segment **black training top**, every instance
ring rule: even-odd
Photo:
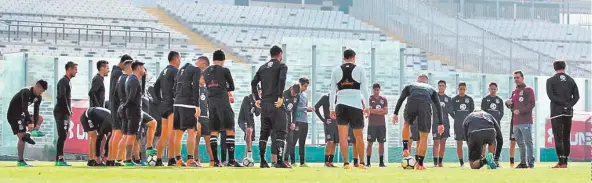
[[[142,117],[142,95],[141,90],[142,92],[140,80],[136,77],[137,76],[133,74],[126,78],[128,79],[127,80],[125,86],[125,90],[127,94],[127,99],[124,103],[123,105],[129,118],[132,119],[141,119]],[[129,116],[130,114],[135,116]]]
[[[328,118],[330,118],[329,103],[329,96],[327,95],[323,95],[319,101],[315,104],[315,112],[318,118],[322,121],[326,123]],[[322,116],[320,110],[321,106],[323,109],[323,114]]]
[[[200,95],[199,83],[201,75],[201,69],[192,65],[192,64],[187,63],[179,69],[176,78],[175,91],[174,104],[188,105],[187,107],[191,106],[194,108],[199,107],[199,103],[200,103],[199,99]]]
[[[243,98],[241,106],[239,113],[238,121],[240,122],[244,122],[253,124],[254,122],[254,115],[259,116],[260,114],[260,109],[255,106],[255,101],[252,95],[248,95]]]
[[[228,100],[229,96],[228,97],[228,92],[235,90],[234,82],[229,69],[225,67],[217,65],[212,65],[204,70],[204,76],[205,84],[208,89],[208,98],[214,98]]]
[[[444,125],[450,125],[449,116],[452,116],[453,109],[452,106],[452,99],[448,96],[445,94],[443,95],[438,95],[440,103],[439,104],[442,110],[443,122]],[[433,123],[436,124],[437,124],[437,115],[433,115]],[[436,111],[437,112],[435,108],[433,108],[435,114]]]
[[[60,79],[57,85],[57,94],[56,98],[57,98],[55,107],[53,111],[56,118],[56,120],[65,120],[72,115],[71,102],[71,88],[70,79],[66,76],[65,76],[61,79]]]
[[[87,117],[87,120],[97,121],[98,122],[99,121],[103,123],[107,123],[111,124],[111,113],[108,109],[101,107],[89,107],[85,112],[85,114],[81,115]]]
[[[200,113],[200,117],[208,117],[208,108],[207,93],[208,92],[206,87],[204,86],[200,86],[199,89],[200,90],[199,97],[200,103],[199,101]]]
[[[501,131],[499,126],[499,122],[490,114],[486,112],[482,111],[476,111],[478,112],[473,112],[471,113],[464,119],[463,124],[463,130],[465,130],[465,139],[468,139],[470,133],[479,131],[488,130],[495,130],[497,135],[496,135],[499,140],[502,136]]]
[[[264,102],[276,102],[278,99],[283,97],[282,93],[285,88],[286,78],[288,67],[283,63],[276,59],[273,59],[268,62],[260,66],[253,79],[251,83],[251,87],[252,93],[255,97],[256,100],[261,100]],[[258,96],[257,84],[258,85],[261,82],[262,97]]]
[[[580,97],[577,85],[573,78],[566,74],[562,73],[558,73],[548,79],[547,78],[546,86],[547,94],[551,102],[550,106],[551,108],[551,117],[554,117],[563,114],[566,108],[571,109],[578,101]]]
[[[336,82],[338,90],[351,89],[355,89],[359,90],[361,87],[361,83],[353,79],[352,73],[356,65],[352,63],[344,63],[346,64],[342,64],[340,68],[341,68],[343,74],[341,79],[337,84]]]
[[[146,98],[147,96],[150,102],[149,105],[149,109],[148,113],[152,116],[157,118],[155,120],[160,123],[161,122],[161,118],[160,118],[156,117],[162,115],[159,113],[160,100],[155,100],[153,96],[155,95],[153,86],[148,86],[147,89],[148,93],[147,91]]]
[[[470,113],[474,111],[474,103],[473,98],[467,95],[463,96],[457,95],[452,99],[453,107],[453,111],[452,115],[454,119],[455,124],[464,120]]]
[[[117,105],[119,104],[117,96],[117,92],[116,87],[120,77],[123,73],[121,69],[117,66],[113,66],[110,77],[110,83],[109,100],[111,101],[110,104],[109,109],[112,111],[116,110],[119,106]]]
[[[38,124],[39,109],[42,98],[41,96],[36,96],[33,92],[33,87],[29,88],[24,88],[14,95],[11,100],[8,108],[7,115],[7,119],[20,119],[22,116],[27,123],[27,124],[33,122],[35,125]],[[31,116],[28,110],[28,106],[34,103],[33,121],[31,121]]]
[[[436,104],[440,104],[439,98],[437,93],[430,85],[425,83],[415,82],[405,87],[402,92],[400,97],[397,102],[395,109],[394,114],[397,115],[401,107],[404,100],[408,97],[407,105],[420,103],[427,104],[430,108],[425,110],[431,110],[431,106],[432,103]],[[432,107],[435,107],[438,118],[438,124],[443,124],[443,117],[442,110],[440,105],[436,105]]]
[[[504,115],[504,102],[499,96],[495,96],[487,95],[488,96],[484,97],[481,103],[481,109],[490,114],[499,122],[501,121]]]
[[[105,94],[104,77],[99,74],[97,74],[92,80],[91,87],[88,93],[89,97],[90,107],[100,107],[104,106]]]
[[[122,74],[119,79],[116,86],[116,96],[117,102],[116,100],[112,101],[115,102],[117,108],[119,108],[119,106],[123,105],[127,99],[127,96],[125,86],[127,81],[128,75],[124,74]]]
[[[155,92],[154,99],[161,101],[162,105],[170,106],[171,108],[174,103],[174,95],[175,91],[174,90],[175,80],[178,70],[177,68],[171,65],[168,65],[160,74],[155,83],[154,84],[154,88]]]
[[[297,107],[299,100],[299,98],[298,93],[296,96],[292,96],[291,91],[290,91],[292,87],[291,87],[285,91],[284,92],[283,94],[284,98],[283,97],[284,103],[283,101],[284,108],[288,117],[288,123],[295,122],[296,114],[297,110],[295,110]]]

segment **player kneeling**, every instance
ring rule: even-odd
[[[468,141],[469,153],[469,157],[470,165],[472,169],[479,169],[485,165],[486,165],[491,169],[496,169],[497,165],[493,158],[496,151],[496,145],[501,145],[500,142],[496,142],[496,139],[501,139],[502,135],[498,124],[493,116],[483,111],[478,111],[470,114],[464,119],[463,126],[465,137]],[[489,153],[484,157],[482,155],[484,145],[487,145]]]

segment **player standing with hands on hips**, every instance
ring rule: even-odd
[[[550,106],[552,127],[555,143],[556,150],[559,162],[552,168],[567,168],[570,151],[570,136],[573,114],[573,107],[580,99],[577,85],[573,78],[565,73],[566,63],[563,61],[554,61],[553,66],[556,74],[547,80],[546,85],[547,94],[551,102]]]

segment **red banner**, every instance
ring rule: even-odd
[[[71,121],[69,126],[68,135],[64,147],[64,153],[83,154],[88,154],[88,138],[87,134],[84,130],[80,122],[80,117],[84,112],[87,108],[81,106],[88,106],[87,102],[86,105],[82,104],[79,105],[73,104]]]
[[[592,136],[592,123],[591,121],[592,117],[592,113],[576,113],[573,118],[570,139],[571,148],[570,149],[570,159],[577,160],[592,160],[591,154]],[[555,141],[552,129],[551,120],[547,119],[545,126],[545,148],[555,148]]]

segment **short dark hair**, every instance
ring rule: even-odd
[[[294,93],[300,93],[301,89],[299,84],[295,84],[291,87]]]
[[[213,60],[216,61],[222,61],[226,60],[225,55],[225,53],[221,50],[216,50],[215,52],[214,50],[213,56]]]
[[[490,86],[495,86],[497,88],[498,87],[497,83],[494,82],[490,82],[489,86],[492,87]]]
[[[98,71],[99,71],[101,67],[105,67],[103,66],[110,64],[108,62],[104,60],[101,60],[97,62],[96,66]]]
[[[168,55],[168,60],[169,62],[173,61],[173,59],[177,56],[179,56],[179,53],[175,51],[170,51]]]
[[[299,80],[299,83],[302,85],[306,84],[310,84],[310,80],[309,79],[305,77],[301,77]]]
[[[135,61],[131,60],[127,60],[123,63],[124,65],[124,67],[133,63]]]
[[[346,49],[343,53],[343,55],[344,59],[348,59],[352,58],[356,56],[356,52],[351,49]]]
[[[136,71],[139,66],[143,66],[145,63],[137,60],[135,61],[131,64],[131,66],[133,71]]]
[[[466,87],[467,86],[466,82],[462,81],[460,83],[459,81],[458,87],[465,86]]]
[[[447,84],[445,80],[439,80],[437,84],[438,84],[438,85],[442,83],[446,86]]]
[[[513,74],[520,74],[521,77],[524,77],[524,75],[522,71],[521,70],[517,70],[513,72],[515,73]]]
[[[49,89],[48,88],[48,84],[45,80],[41,79],[42,80],[38,80],[36,83],[36,85],[42,86],[41,87],[45,90]]]
[[[211,65],[210,64],[208,57],[204,56],[200,56],[199,58],[198,56],[198,61],[201,60],[206,62],[207,66]]]
[[[277,56],[281,53],[283,53],[282,47],[281,49],[280,47],[276,45],[277,46],[273,46],[270,50],[270,55],[272,58]]]
[[[566,66],[566,65],[565,61],[561,60],[557,60],[553,62],[553,66],[555,71],[564,70],[565,70]]]
[[[122,63],[128,60],[132,60],[134,59],[130,56],[126,54],[125,54],[120,58],[120,62],[118,63]]]
[[[66,63],[65,66],[65,70],[69,70],[67,69],[73,68],[79,64],[77,64],[71,61],[70,61]]]
[[[378,83],[374,83],[372,86],[373,89],[377,89],[375,88],[381,89],[381,85]]]

